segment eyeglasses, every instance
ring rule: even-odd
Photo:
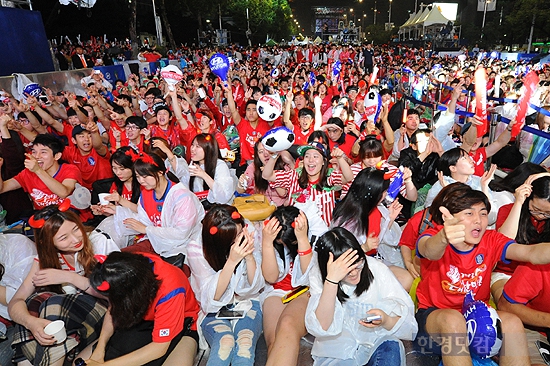
[[[360,271],[364,268],[365,264],[365,260],[363,259],[361,259],[359,263],[355,269],[349,272],[346,276],[346,277],[350,276],[353,271],[358,270],[356,271]]]
[[[529,209],[530,214],[534,216],[538,216],[543,217],[546,219],[550,219],[550,213],[538,211],[537,210],[533,210]]]
[[[125,129],[128,130],[138,130],[139,128],[138,126],[134,125],[129,125],[125,126]]]

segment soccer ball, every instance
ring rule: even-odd
[[[267,132],[264,136],[261,141],[264,146],[268,150],[272,152],[278,152],[286,150],[291,147],[294,141],[295,137],[292,131],[285,127],[276,127]]]
[[[263,120],[268,121],[272,121],[276,119],[281,115],[282,109],[282,103],[280,97],[277,95],[264,95],[260,97],[257,103],[257,110],[258,114]]]
[[[498,354],[502,345],[502,338],[501,321],[495,309],[478,300],[475,300],[471,291],[465,297],[462,309],[463,316],[466,320],[467,331],[469,348],[471,353],[476,355],[483,359],[494,356]]]

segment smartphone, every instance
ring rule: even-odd
[[[244,318],[245,315],[243,311],[237,311],[229,309],[225,306],[220,309],[216,315],[217,320],[218,319],[239,319]]]
[[[360,319],[360,321],[367,323],[371,323],[375,321],[381,320],[383,318],[379,315],[370,315],[365,318]]]
[[[535,343],[537,347],[542,358],[546,364],[546,365],[550,365],[550,345],[549,345],[544,342],[538,341],[538,339]]]
[[[309,286],[300,286],[289,292],[282,297],[282,302],[285,304],[295,299],[296,298],[309,290]]]

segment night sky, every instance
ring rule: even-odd
[[[90,35],[102,36],[106,34],[109,39],[116,38],[120,39],[128,36],[128,0],[97,0],[96,5],[91,9],[79,9],[74,5],[64,6],[59,4],[58,0],[42,0],[33,2],[34,9],[41,12],[48,38],[56,37],[58,41],[61,35],[67,35],[73,39],[80,33],[82,41],[89,39]],[[290,3],[294,16],[305,30],[304,34],[308,34],[313,21],[312,6],[338,6],[352,8],[357,19],[361,18],[362,22],[356,22],[357,25],[368,25],[373,23],[373,9],[375,5],[375,0],[363,0],[360,4],[359,0],[291,0]],[[197,32],[197,24],[195,18],[186,18],[176,12],[169,12],[169,18],[176,42],[193,42]],[[138,0],[138,33],[143,32],[154,33],[154,26],[151,0]],[[392,21],[397,27],[405,22],[408,17],[408,12],[414,10],[415,0],[393,0],[392,7]],[[376,6],[378,10],[377,23],[384,23],[388,21],[389,0],[376,0]],[[472,0],[459,0],[460,4]],[[459,4],[459,11],[463,5]],[[361,17],[366,13],[366,18]],[[418,0],[419,6],[422,1]],[[166,0],[167,4],[171,0]],[[217,21],[213,24],[218,25]],[[352,12],[349,16],[353,16]]]

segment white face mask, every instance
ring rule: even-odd
[[[423,133],[416,135],[417,141],[417,149],[419,153],[423,153],[426,150],[428,142],[429,142],[429,136],[427,136]]]

